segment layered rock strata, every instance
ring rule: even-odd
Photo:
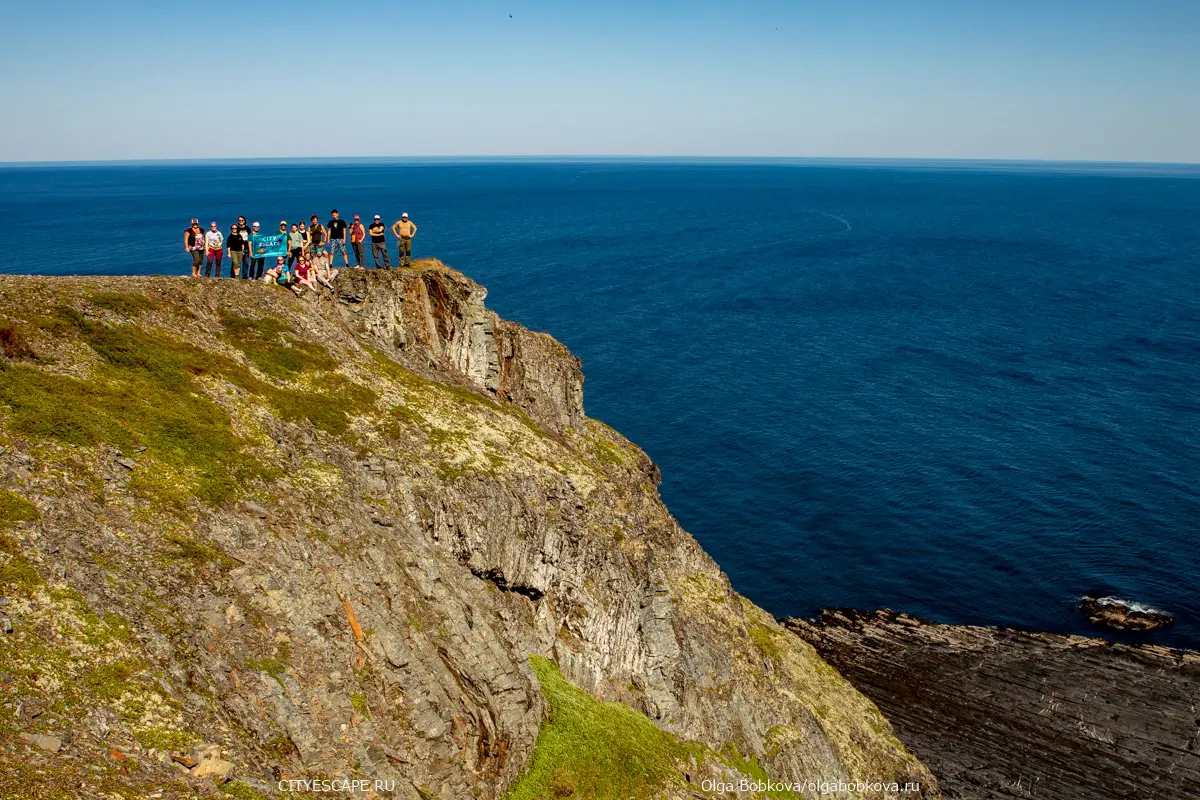
[[[945,797],[966,800],[996,800],[1012,798],[1181,800],[1200,797],[1200,654],[1150,646],[1129,646],[1092,638],[979,627],[930,624],[897,612],[826,611],[816,622],[788,618],[785,623],[885,711],[902,741],[937,774]]]
[[[393,798],[586,797],[616,780],[664,798],[707,796],[705,780],[740,777],[866,786],[812,797],[890,797],[889,783],[920,785],[910,796],[937,797],[933,776],[899,744],[878,710],[801,641],[732,589],[724,574],[662,506],[657,468],[636,446],[583,412],[580,362],[554,339],[499,319],[485,307],[483,287],[434,261],[407,271],[342,273],[335,294],[297,298],[270,285],[163,278],[0,278],[0,576],[11,633],[0,637],[0,791],[28,785],[47,796],[66,780],[85,796],[192,796],[230,779],[244,796],[271,796],[280,779],[394,780]],[[546,741],[588,740],[587,720],[629,721],[605,701],[638,711],[665,733],[653,764],[632,775],[598,775]],[[530,657],[584,692],[562,690],[576,716],[554,716]],[[221,776],[197,777],[196,748],[232,767]],[[35,747],[18,734],[57,737],[58,752]]]

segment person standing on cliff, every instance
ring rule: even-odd
[[[350,239],[355,257],[355,269],[361,269],[365,267],[364,248],[363,243],[366,237],[366,230],[361,221],[359,215],[355,214],[353,218],[353,223],[350,227]]]
[[[243,258],[247,244],[239,226],[235,223],[231,225],[230,233],[226,240],[226,248],[229,255],[231,267],[230,277],[236,279],[240,277]]]
[[[265,257],[260,257],[255,254],[255,249],[258,245],[257,240],[260,234],[260,226],[258,222],[254,222],[251,227],[251,231],[249,239],[251,243],[250,253],[251,258],[247,267],[248,278],[253,279],[261,279],[265,268]]]
[[[244,280],[249,277],[251,262],[250,238],[251,232],[245,216],[239,215],[237,223],[237,229],[245,244],[244,248],[243,263],[244,267],[241,272],[241,276]]]
[[[224,246],[224,237],[220,230],[216,221],[211,221],[210,229],[205,235],[205,246],[207,255],[204,276],[211,277],[215,263],[215,277],[220,279],[221,275]]]
[[[288,237],[288,246],[289,256],[287,262],[288,267],[292,266],[303,256],[304,240],[303,235],[296,224],[292,224]]]
[[[314,214],[310,217],[309,238],[309,253],[310,257],[315,256],[318,252],[326,252],[325,243],[326,232],[324,227],[320,224],[318,216]]]
[[[398,267],[411,266],[411,241],[417,231],[417,226],[409,220],[408,214],[404,212],[401,217],[392,227],[393,234],[397,236],[399,241],[398,248]]]
[[[381,268],[380,259],[381,253],[383,262],[382,268],[390,268],[388,252],[386,246],[386,227],[382,221],[380,215],[375,215],[373,222],[368,231],[370,235],[372,244],[372,252],[376,268]]]
[[[186,250],[192,257],[192,277],[200,277],[204,258],[205,240],[204,234],[197,219],[193,218],[190,225],[185,231],[184,241]]]
[[[329,258],[331,267],[338,253],[343,257],[344,267],[349,267],[349,261],[346,249],[346,236],[348,228],[346,221],[340,218],[338,210],[334,208],[331,212],[331,217],[326,226],[329,238]]]
[[[298,225],[298,231],[301,237],[302,245],[302,254],[307,255],[309,250],[309,232],[305,222],[301,221]]]

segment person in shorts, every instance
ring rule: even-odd
[[[311,264],[312,272],[312,276],[316,283],[329,289],[331,293],[335,292],[332,282],[338,275],[338,270],[331,265],[332,260],[332,256],[322,253],[318,253],[312,260]]]
[[[361,222],[360,216],[356,214],[353,218],[353,222],[350,228],[350,240],[355,257],[355,267],[361,269],[365,267],[364,248],[364,243],[366,236],[366,229]]]
[[[292,271],[295,278],[295,284],[299,287],[307,287],[315,292],[320,291],[314,279],[314,272],[311,264],[306,258],[302,258],[296,265]],[[323,253],[317,256],[318,259],[328,259],[328,256]]]
[[[192,260],[191,277],[200,277],[205,253],[205,235],[200,226],[198,219],[193,218],[190,225],[184,232],[185,251],[191,255]]]
[[[309,236],[309,253],[310,257],[314,255],[318,252],[326,252],[325,242],[326,236],[326,232],[324,228],[320,223],[318,218],[315,214],[310,217]]]
[[[240,277],[242,265],[247,243],[238,225],[235,223],[231,225],[230,232],[225,241],[231,267],[230,277],[235,279]]]
[[[346,249],[346,235],[349,227],[344,219],[340,218],[338,210],[336,208],[331,211],[331,219],[327,222],[326,227],[329,243],[329,254],[331,264],[339,253],[343,259],[343,265],[349,268],[349,261]]]

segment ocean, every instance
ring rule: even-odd
[[[187,274],[181,233],[192,216],[227,227],[240,213],[268,229],[338,207],[344,216],[381,214],[390,223],[406,210],[419,227],[413,254],[438,257],[490,288],[489,303],[501,315],[555,335],[584,360],[586,409],[642,446],[663,469],[663,498],[677,518],[723,566],[737,589],[776,615],[810,616],[823,607],[895,608],[932,620],[1100,635],[1075,608],[1081,594],[1114,595],[1175,613],[1175,626],[1132,640],[1200,647],[1200,166],[916,162],[730,161],[351,161],[0,167],[0,272],[52,274]]]

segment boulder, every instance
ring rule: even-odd
[[[1172,623],[1174,618],[1165,612],[1141,606],[1112,597],[1097,598],[1086,596],[1081,599],[1079,607],[1094,625],[1125,631],[1150,631]]]

